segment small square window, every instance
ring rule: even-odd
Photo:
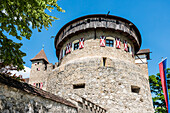
[[[139,94],[140,90],[140,87],[136,86],[131,85],[133,86],[131,86],[131,90],[134,94],[135,93]]]
[[[85,83],[81,83],[83,84],[75,84],[73,85],[73,89],[76,89],[85,88]]]
[[[113,47],[113,40],[107,39],[106,40],[106,46],[111,47]]]
[[[74,44],[74,50],[77,50],[79,47],[79,42],[78,42]]]

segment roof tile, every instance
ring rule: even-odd
[[[48,63],[49,63],[46,55],[43,49],[35,56],[35,57],[30,60],[32,61],[34,60],[38,60],[42,59],[46,61]]]

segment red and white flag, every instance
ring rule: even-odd
[[[66,47],[66,54],[70,53],[71,51],[72,43],[68,43]]]
[[[128,45],[126,39],[124,42],[124,49],[127,53],[128,51]]]
[[[81,38],[79,41],[79,49],[85,48],[84,47],[84,38]]]
[[[101,47],[105,47],[106,43],[106,37],[105,36],[101,36],[100,39],[100,45]]]
[[[36,87],[36,85],[37,84],[33,83],[33,86]]]
[[[119,49],[120,49],[121,45],[120,39],[118,38],[116,38],[116,48]]]

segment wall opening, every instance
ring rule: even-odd
[[[140,87],[137,86],[133,86],[132,84],[131,88],[131,92],[139,94],[140,90]]]
[[[90,23],[90,19],[87,19],[87,23]]]
[[[106,66],[106,59],[108,58],[104,57],[103,58],[103,66]]]
[[[47,64],[45,64],[45,70],[47,70]]]
[[[99,22],[101,22],[101,18],[99,18]]]
[[[79,48],[79,42],[78,42],[74,44],[74,50],[80,49]]]
[[[116,20],[116,24],[119,24],[119,22],[120,21]]]
[[[85,88],[85,83],[81,83],[83,84],[75,84],[73,85],[73,89],[76,89]]]

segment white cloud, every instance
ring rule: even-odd
[[[29,78],[31,69],[28,67],[24,66],[25,69],[24,70],[20,71],[15,71],[17,70],[9,71],[13,74],[10,75],[12,75],[16,74],[16,76],[21,75],[22,75],[23,78]],[[25,70],[25,73],[24,71]]]

